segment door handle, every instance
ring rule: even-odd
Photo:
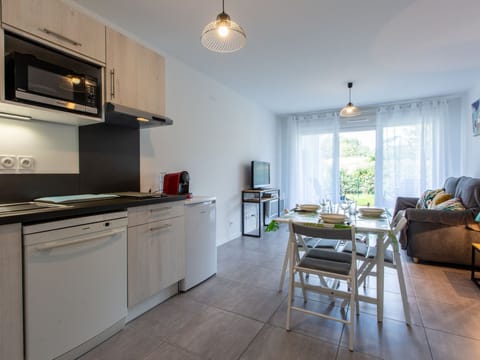
[[[172,209],[172,207],[164,207],[156,209],[151,209],[150,211],[151,213],[156,212],[163,211],[167,211]]]
[[[166,225],[162,225],[157,227],[150,228],[150,231],[155,231],[164,230],[172,227],[172,225],[170,224],[164,224]]]
[[[71,44],[75,46],[82,46],[82,44],[63,35],[53,31],[46,28],[40,28],[39,30],[43,32],[48,35],[50,35],[64,42],[70,43]]]
[[[102,233],[101,235],[91,236],[91,237],[74,240],[69,241],[65,241],[61,240],[61,241],[48,242],[44,244],[35,247],[36,250],[41,251],[45,251],[61,247],[63,247],[83,243],[92,241],[107,237],[121,233],[125,231],[125,229],[121,228],[119,229],[110,231],[106,233]]]
[[[114,99],[115,97],[115,70],[113,69],[111,70],[110,71],[110,93],[111,99]]]

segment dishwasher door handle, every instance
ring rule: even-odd
[[[36,250],[41,251],[46,251],[57,248],[62,247],[88,242],[108,237],[124,232],[125,230],[123,227],[118,229],[112,229],[111,231],[93,236],[90,237],[67,241],[62,240],[58,241],[48,242],[44,244],[35,247]]]

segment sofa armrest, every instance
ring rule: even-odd
[[[393,213],[394,217],[396,215],[398,211],[403,210],[410,208],[416,208],[416,205],[419,199],[418,197],[397,197],[395,205],[394,214]]]
[[[436,223],[449,226],[454,226],[463,225],[467,226],[476,224],[474,220],[474,209],[468,209],[464,211],[450,211],[430,209],[415,209],[411,208],[406,210],[406,217],[409,222],[421,222]]]

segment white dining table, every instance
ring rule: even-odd
[[[383,319],[384,283],[384,243],[391,231],[390,222],[390,218],[385,215],[378,217],[364,217],[358,215],[349,217],[349,223],[354,226],[357,233],[376,234],[376,268],[377,282],[376,297],[362,295],[358,295],[359,300],[377,305],[377,321],[382,323]],[[320,214],[316,212],[301,212],[291,211],[274,219],[278,223],[287,223],[290,221],[299,222],[322,223]],[[287,271],[291,248],[290,244],[293,243],[289,240],[286,250],[279,287],[279,291],[282,291]]]

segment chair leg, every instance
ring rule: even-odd
[[[318,276],[319,278],[320,283],[322,287],[327,288],[329,287],[327,282],[323,276]],[[339,283],[336,279],[332,285],[333,290],[338,288]],[[331,294],[328,295],[331,302],[331,303],[335,302],[335,296],[334,296]]]
[[[355,315],[356,305],[356,297],[357,299],[356,293],[357,285],[355,277],[353,277],[352,280],[351,286],[350,307],[350,320],[349,324],[350,328],[349,335],[349,349],[350,351],[354,351],[354,341],[355,323],[356,313]]]
[[[287,270],[287,267],[289,263],[290,253],[291,250],[290,239],[289,240],[285,253],[284,259],[282,267],[281,277],[278,291],[281,292],[282,292],[283,287]]]
[[[292,308],[291,310],[292,304],[294,287],[293,280],[294,274],[290,274],[289,287],[288,293],[287,308],[286,328],[287,331],[290,331],[291,321],[291,314]]]
[[[289,253],[290,251],[289,258],[289,279],[288,292],[287,309],[286,330],[290,332],[291,318],[291,310],[293,298],[294,290],[295,273],[294,269],[295,255],[296,257],[293,247],[291,247]]]
[[[299,275],[302,288],[302,294],[304,299],[304,303],[308,302],[307,301],[306,288],[305,290],[304,274],[301,272],[299,272]],[[308,275],[308,274],[309,273],[305,274]]]
[[[358,296],[358,290],[357,292],[356,299],[355,304],[356,302],[356,312],[357,310],[356,315],[359,316],[360,314],[360,308]]]
[[[364,290],[367,286],[365,285],[368,280],[369,276],[372,271],[375,264],[372,262],[364,262],[358,271],[358,273],[360,273],[357,284],[359,285],[363,284]]]
[[[409,306],[408,297],[403,271],[401,260],[401,256],[400,256],[399,252],[394,252],[394,258],[400,289],[401,294],[404,313],[407,325],[411,325],[411,316]]]

